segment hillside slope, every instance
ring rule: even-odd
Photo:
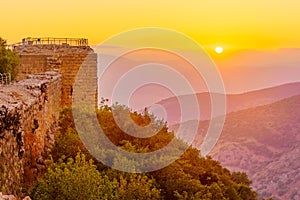
[[[253,182],[253,186],[258,192],[261,197],[267,197],[271,196],[275,199],[300,199],[300,101],[300,94],[271,104],[248,109],[231,113],[227,115],[225,124],[220,138],[210,155],[215,159],[220,161],[222,165],[234,171],[245,171]],[[198,134],[194,142],[194,146],[199,148],[202,142],[208,126],[209,121],[202,121],[198,130]],[[185,133],[190,132],[187,129]]]

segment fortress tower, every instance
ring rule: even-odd
[[[21,80],[28,75],[40,73],[53,70],[58,70],[62,75],[62,89],[61,106],[72,106],[72,98],[75,80],[78,72],[80,68],[80,82],[92,86],[85,89],[84,93],[81,94],[83,102],[86,99],[91,100],[91,95],[96,98],[95,95],[97,88],[97,54],[88,45],[88,40],[81,38],[77,39],[63,38],[24,38],[21,42],[13,46],[13,50],[19,54],[21,63],[18,67],[18,75],[17,80]]]

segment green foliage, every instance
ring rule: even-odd
[[[239,200],[250,199],[257,199],[257,194],[251,188],[249,184],[243,184],[241,185],[234,180],[232,174],[227,169],[222,167],[219,162],[215,161],[208,157],[208,158],[199,157],[199,151],[190,147],[181,158],[167,167],[152,173],[152,174],[165,193],[166,199],[235,199]],[[246,182],[250,182],[249,180],[244,177]]]
[[[115,171],[108,171],[100,173],[96,168],[92,161],[86,161],[84,154],[78,154],[75,159],[69,158],[67,162],[63,161],[66,159],[61,159],[56,163],[51,164],[43,178],[35,186],[31,194],[32,199],[51,199],[64,200],[83,199],[87,200],[100,199],[125,199],[123,200],[131,199],[148,200],[162,199],[159,189],[156,188],[156,184],[154,179],[150,178],[146,175],[127,174],[123,175],[119,172]],[[109,179],[107,175],[112,175],[113,178]]]
[[[78,152],[82,152],[86,154],[89,154],[79,137],[76,131],[74,121],[72,116],[72,112],[71,108],[64,107],[60,113],[59,122],[58,121],[59,127],[58,132],[56,135],[54,147],[52,150],[52,156],[55,162],[56,162],[63,156],[68,159],[69,158],[75,158]]]
[[[162,197],[160,193],[160,189],[157,189],[155,184],[155,180],[154,179],[150,179],[148,176],[139,174],[139,175],[135,174],[131,174],[128,178],[125,178],[121,175],[119,179],[119,184],[117,190],[117,195],[118,199],[123,200],[133,199],[144,200],[149,200],[162,199]]]
[[[1,38],[0,39],[0,73],[10,73],[11,75],[12,80],[14,80],[16,78],[17,74],[17,70],[16,68],[18,64],[19,66],[19,58],[17,54],[9,49],[6,48],[6,41]]]
[[[74,130],[70,129],[67,133],[57,136],[52,152],[52,156],[54,160],[55,161],[59,161],[57,160],[63,156],[64,156],[67,158],[75,158],[78,152],[82,152],[86,154],[88,154],[88,153],[85,147],[81,141],[79,137]]]
[[[75,126],[72,113],[72,109],[67,107],[64,107],[61,111],[58,123],[59,125],[58,130],[56,134],[55,142],[51,152],[51,155],[55,163],[56,162],[61,158],[64,157],[64,160],[71,158],[75,159],[76,156],[79,152],[85,154],[88,160],[92,159],[97,167],[97,169],[103,169],[108,168],[97,161],[97,160],[92,157],[81,140],[75,128]]]
[[[75,126],[72,114],[72,109],[68,107],[64,107],[60,112],[58,125],[59,127],[59,132],[64,135],[71,131],[72,132],[76,132],[75,127]]]
[[[69,158],[67,162],[63,162],[62,158],[57,163],[53,163],[48,169],[43,179],[39,181],[33,190],[31,195],[32,199],[46,200],[50,199],[57,200],[71,200],[78,199],[76,200],[101,199],[115,199],[115,184],[109,181],[108,177],[100,173],[92,162],[92,160],[86,162],[85,156],[78,154],[75,160],[75,162],[73,158]]]
[[[143,149],[147,148],[149,152],[150,151],[154,151],[160,149],[169,143],[175,136],[167,130],[166,124],[161,121],[157,120],[154,116],[147,114],[149,113],[140,114],[136,112],[131,112],[127,107],[116,104],[111,107],[103,106],[97,111],[97,116],[99,123],[107,137],[109,138],[112,143],[118,146],[123,146],[124,141],[128,141],[139,149]],[[135,128],[133,124],[143,127],[148,125],[151,121],[155,122],[152,125],[153,129],[147,129],[147,131],[155,130],[159,130],[156,135],[148,138],[141,138],[135,137],[126,133],[124,129],[128,130],[129,133],[136,132],[134,133],[146,134]],[[117,124],[115,120],[117,120],[122,124]],[[130,115],[130,118],[126,117]],[[120,126],[124,128],[122,130]]]
[[[244,172],[233,172],[232,174],[232,178],[236,183],[241,184],[249,185],[253,182],[249,180],[247,174]]]
[[[257,199],[257,194],[250,186],[251,182],[246,173],[236,172],[232,173],[210,157],[204,158],[199,156],[199,152],[196,148],[189,147],[181,157],[165,168],[146,174],[130,174],[111,169],[96,161],[97,171],[94,165],[88,165],[94,170],[85,170],[86,177],[98,177],[100,183],[106,183],[108,188],[104,191],[110,191],[111,196],[107,199],[204,199],[209,200],[213,199],[248,200]],[[151,116],[146,113],[142,114],[131,112],[128,108],[118,105],[111,107],[103,105],[97,112],[97,117],[99,122],[107,137],[116,145],[127,151],[140,153],[154,151],[162,148],[166,145],[174,138],[176,142],[173,151],[183,150],[187,147],[185,143],[175,137],[162,122],[155,120],[155,117]],[[60,127],[58,136],[52,153],[54,161],[59,163],[51,165],[44,179],[38,183],[34,191],[33,195],[49,194],[53,189],[59,187],[48,183],[55,180],[59,186],[62,184],[73,189],[71,190],[62,186],[63,190],[71,191],[76,194],[82,192],[72,188],[76,186],[68,186],[69,183],[64,182],[71,179],[74,185],[79,181],[65,176],[73,176],[67,173],[62,175],[64,171],[55,170],[56,168],[61,169],[61,166],[68,166],[68,172],[78,168],[75,162],[58,159],[62,154],[69,158],[74,158],[78,152],[82,152],[90,158],[92,158],[81,141],[77,133],[72,116],[72,110],[68,108],[64,108],[61,113],[59,123]],[[157,127],[162,127],[156,135],[148,138],[137,138],[130,135],[123,131],[116,123],[114,117],[123,117],[126,113],[130,115],[130,119],[122,120],[121,121],[127,130],[134,131],[138,130],[125,120],[132,120],[136,123],[142,126],[146,126],[149,122],[154,120]],[[104,157],[112,166],[117,165],[121,165],[126,169],[132,169],[133,166],[138,167],[143,167],[150,162],[148,161],[136,163],[134,159],[115,156],[113,152],[105,151]],[[96,199],[101,199],[103,195],[109,195],[103,191],[103,185],[99,185],[98,189],[87,189],[98,195]],[[60,191],[52,194],[51,199],[57,199],[61,192],[66,196],[66,191]],[[151,160],[150,164],[156,165],[163,157],[158,156],[156,159]],[[89,120],[92,116],[87,112],[84,119]],[[93,126],[91,124],[87,124],[86,131]]]

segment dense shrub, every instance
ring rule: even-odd
[[[33,199],[42,200],[73,200],[102,199],[115,199],[115,184],[109,180],[107,176],[100,173],[92,162],[92,160],[86,162],[85,155],[78,154],[75,159],[69,158],[67,162],[64,162],[62,158],[56,163],[51,164],[48,169],[43,178],[37,184],[33,190],[31,196]]]
[[[157,121],[157,125],[162,127],[160,131],[153,137],[140,139],[127,134],[117,126],[113,116],[112,109],[118,110],[117,117],[121,117],[126,113],[130,113],[130,118],[141,125],[149,124],[149,119],[155,120],[155,118],[146,114],[133,113],[126,107],[117,105],[112,107],[102,106],[97,112],[98,121],[107,135],[114,144],[130,152],[148,152],[162,148],[174,138],[177,142],[176,144],[178,148],[188,148],[181,157],[165,168],[152,172],[144,174],[133,174],[122,172],[106,167],[100,163],[96,163],[98,167],[90,162],[85,161],[83,156],[74,156],[79,152],[84,152],[89,158],[93,158],[86,149],[81,141],[75,128],[71,109],[64,108],[61,114],[60,121],[59,135],[53,150],[55,161],[50,167],[44,178],[37,184],[33,191],[32,195],[34,199],[80,199],[84,196],[84,199],[207,199],[253,200],[257,199],[257,194],[250,186],[251,182],[246,173],[236,172],[232,173],[210,157],[205,158],[199,156],[199,151],[193,147],[187,147],[185,143],[175,137],[161,121]],[[112,166],[122,164],[130,168],[134,160],[125,160],[108,151],[103,156],[111,162]],[[125,126],[129,126],[129,130],[135,131],[135,128],[122,119]],[[94,116],[84,112],[85,119],[88,120]],[[157,157],[157,160],[152,160],[152,164],[158,163],[162,157]],[[135,167],[142,167],[148,163],[141,162]],[[65,154],[68,158],[59,159],[57,158]],[[92,125],[87,123],[88,126]]]

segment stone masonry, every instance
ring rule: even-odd
[[[36,177],[45,170],[45,162],[55,138],[54,136],[61,108],[65,106],[72,106],[72,102],[76,96],[75,102],[82,102],[96,105],[97,99],[97,54],[88,46],[72,46],[68,44],[22,44],[13,48],[20,56],[20,64],[17,69],[19,73],[17,79],[19,82],[8,85],[0,85],[0,192],[19,196],[23,193],[22,188],[29,188],[36,181]]]
[[[60,45],[54,44],[45,44],[37,45],[23,45],[17,46],[13,49],[20,55],[20,63],[22,63],[18,67],[19,74],[17,78],[19,80],[23,79],[27,75],[32,74],[39,73],[56,69],[60,71],[62,75],[62,106],[71,106],[75,80],[78,72],[81,67],[88,69],[89,77],[81,81],[89,81],[92,86],[91,88],[97,88],[97,54],[88,46],[71,46],[67,44]],[[94,95],[96,91],[86,91],[84,96],[89,95]]]
[[[45,158],[50,151],[50,147],[54,142],[54,135],[58,120],[61,102],[62,75],[58,72],[53,71],[29,76],[20,82],[9,85],[0,85],[0,191],[9,194],[19,195],[23,186],[30,186],[38,175],[42,170],[45,164],[44,162]]]

